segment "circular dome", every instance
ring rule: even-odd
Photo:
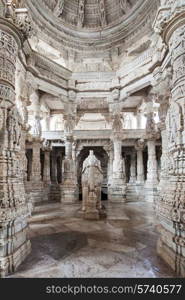
[[[126,40],[130,40],[130,38],[139,37],[143,31],[146,33],[146,27],[151,25],[152,17],[155,13],[157,0],[72,0],[42,0],[38,1],[34,0],[25,0],[27,5],[30,16],[38,37],[57,49],[62,51],[75,51],[75,53],[86,53],[90,57],[92,52],[96,51],[96,53],[108,53],[109,50],[123,47]]]
[[[121,20],[126,18],[132,11],[133,8],[137,1],[137,0],[85,0],[52,0],[54,1],[47,0],[43,0],[49,9],[53,12],[56,17],[60,19],[60,21],[73,26],[86,29],[99,29],[102,27],[104,28],[115,23],[117,23]]]

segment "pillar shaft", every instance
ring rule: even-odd
[[[41,169],[40,152],[41,146],[40,142],[35,142],[33,143],[32,162],[32,181],[38,182],[39,181],[40,183],[41,179]]]
[[[150,184],[156,185],[158,182],[158,175],[157,168],[158,168],[157,164],[156,151],[155,140],[149,140],[148,142],[147,140],[148,151],[148,155],[147,172],[147,183]]]
[[[74,152],[75,150],[73,146],[73,136],[68,134],[66,134],[65,143],[65,159],[63,160],[62,167],[63,174],[62,175],[61,196],[61,202],[67,204],[73,203],[77,202],[79,196],[77,182],[77,178],[76,161],[74,156]]]
[[[137,150],[137,183],[139,184],[143,184],[144,182],[144,170],[143,155],[143,150]]]
[[[50,172],[50,151],[45,151],[44,154],[44,166],[43,175],[43,179],[44,183],[49,184],[51,183]]]
[[[159,255],[174,269],[178,276],[185,277],[185,212],[184,208],[185,200],[184,196],[185,194],[185,130],[185,71],[185,23],[184,19],[185,7],[184,1],[176,1],[177,6],[173,9],[173,17],[171,14],[172,10],[169,4],[169,10],[166,11],[166,16],[162,16],[166,23],[165,31],[161,30],[166,44],[169,48],[169,52],[171,56],[172,75],[173,75],[170,85],[170,98],[168,112],[166,120],[165,119],[166,131],[162,132],[163,155],[162,158],[162,181],[160,185],[160,189],[159,200],[157,204],[157,212],[160,223],[159,229],[160,235],[157,246],[157,250]],[[161,8],[158,13],[159,17],[157,18],[158,22],[157,26],[161,25],[160,23],[161,17],[164,13],[163,8]]]
[[[23,166],[21,154],[23,153],[24,143],[24,138],[22,135],[23,124],[20,118],[18,110],[15,104],[15,84],[16,62],[19,48],[21,44],[21,36],[15,26],[10,22],[5,19],[4,18],[0,25],[0,58],[1,62],[0,67],[0,240],[0,278],[15,270],[30,252],[30,242],[27,236],[27,217],[30,213],[30,208],[25,191],[23,179],[24,166]]]
[[[114,157],[112,167],[112,177],[111,184],[109,188],[109,198],[111,202],[117,202],[117,203],[126,201],[126,178],[125,161],[123,157],[122,159],[122,143],[121,139],[117,138],[113,138],[114,152]]]

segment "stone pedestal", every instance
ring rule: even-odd
[[[97,195],[93,192],[88,195],[88,201],[87,201],[84,213],[84,219],[91,220],[99,220],[100,218],[99,210],[98,210],[96,205],[97,201],[96,199]]]
[[[27,200],[24,184],[24,174],[22,159],[21,155],[23,151],[21,143],[23,124],[21,120],[17,109],[15,105],[15,82],[16,62],[19,48],[21,44],[22,37],[16,27],[14,27],[13,23],[3,19],[0,26],[0,60],[1,58],[0,71],[0,277],[4,277],[9,273],[14,272],[17,268],[30,252],[31,248],[27,233],[27,219],[31,212],[31,207]]]
[[[61,185],[61,203],[66,204],[70,204],[77,203],[79,198],[79,194],[77,184],[73,184],[72,182],[63,182],[65,183]]]

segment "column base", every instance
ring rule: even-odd
[[[121,186],[121,184],[117,185],[116,184],[109,187],[108,190],[108,199],[110,202],[117,203],[122,203],[126,202],[126,186],[124,182]]]
[[[1,238],[0,253],[0,278],[2,278],[14,272],[30,253],[31,251],[31,244],[29,240],[27,238],[27,224],[23,223],[26,221],[22,220],[24,221],[12,221],[5,225],[4,227],[2,223],[1,226],[0,233],[3,238]]]
[[[163,242],[161,238],[160,237],[157,243],[157,252],[160,257],[169,265],[178,276],[185,277],[185,257],[177,253],[171,248]]]
[[[144,200],[148,202],[156,203],[158,196],[158,181],[155,183],[146,182],[144,188]]]
[[[78,188],[76,184],[65,183],[61,185],[61,203],[64,204],[70,204],[77,203],[79,199],[79,195]]]
[[[83,218],[87,220],[99,220],[100,219],[100,215],[98,210],[88,210],[90,211],[85,211],[83,214]]]
[[[44,186],[46,185],[42,182],[28,181],[30,182],[26,182],[25,188],[27,193],[29,194],[32,200],[33,205],[34,204],[42,202],[46,202],[49,201],[50,188],[50,184],[49,186]]]

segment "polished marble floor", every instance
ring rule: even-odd
[[[52,217],[46,218],[50,212],[45,211],[30,222],[30,236],[32,244],[32,250],[31,254],[12,277],[40,278],[43,277],[56,278],[87,277],[115,277],[128,278],[132,277],[136,278],[151,277],[175,277],[173,271],[156,255],[156,243],[158,235],[156,228],[156,219],[152,204],[144,202],[134,202],[126,204],[107,205],[107,218],[99,221],[88,221],[81,219],[79,212],[79,205],[63,207],[57,214],[53,213]]]

